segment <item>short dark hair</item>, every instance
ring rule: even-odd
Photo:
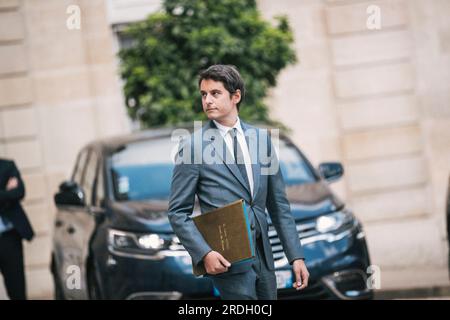
[[[239,104],[243,101],[245,93],[245,89],[244,82],[237,68],[233,65],[225,65],[217,64],[211,66],[204,70],[199,74],[199,78],[198,85],[200,86],[202,80],[211,80],[218,81],[222,82],[226,90],[230,92],[230,95],[235,93],[239,89],[241,94],[241,99],[237,104],[237,108],[239,111]]]

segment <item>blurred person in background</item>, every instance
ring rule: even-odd
[[[26,300],[26,290],[24,266],[22,238],[29,241],[33,238],[34,233],[30,223],[20,203],[25,195],[25,188],[18,169],[13,161],[0,158],[0,271],[3,276],[6,289],[8,295],[11,300]]]

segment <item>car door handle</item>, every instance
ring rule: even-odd
[[[69,226],[67,229],[67,231],[70,235],[71,234],[75,233],[75,228],[73,226]]]

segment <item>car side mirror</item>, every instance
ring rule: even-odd
[[[59,185],[59,192],[54,195],[54,201],[57,206],[62,205],[82,206],[81,207],[85,206],[85,196],[83,191],[77,183],[73,181],[65,181]]]
[[[329,182],[333,182],[339,179],[343,176],[344,172],[344,169],[341,163],[337,162],[327,162],[325,163],[321,163],[319,166],[319,171],[322,177]]]

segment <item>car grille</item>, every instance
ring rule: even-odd
[[[269,238],[272,248],[273,255],[275,261],[278,261],[286,257],[285,256],[281,243],[276,231],[273,225],[271,225],[268,232]],[[315,220],[310,220],[308,221],[304,221],[296,223],[296,228],[300,239],[306,238],[314,235],[318,234],[316,228],[316,224]]]

